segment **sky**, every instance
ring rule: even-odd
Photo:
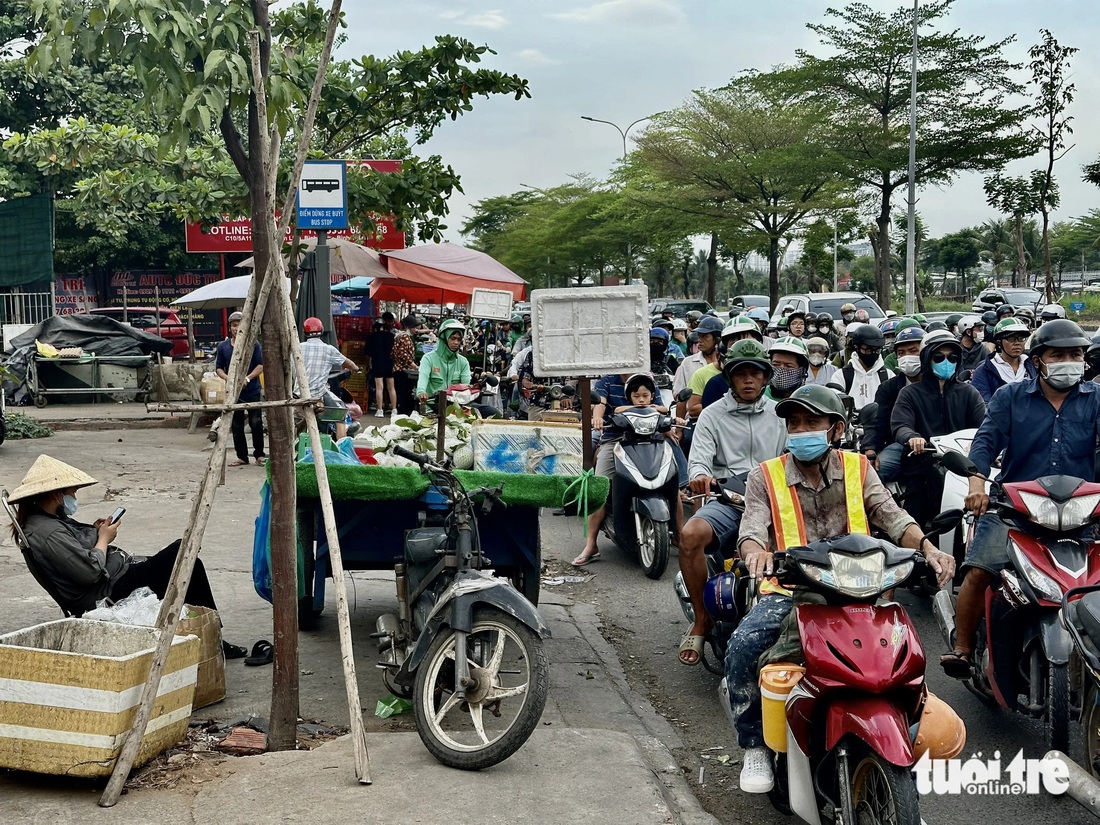
[[[694,89],[719,87],[744,70],[792,62],[797,48],[824,55],[817,36],[804,24],[823,21],[829,5],[842,6],[842,0],[784,0],[760,3],[734,0],[419,0],[403,3],[375,3],[353,0],[345,3],[348,41],[336,55],[345,60],[365,54],[383,55],[431,44],[437,34],[458,35],[497,51],[482,65],[527,78],[533,98],[519,101],[503,96],[475,100],[473,111],[443,125],[417,154],[439,154],[461,177],[464,191],[451,197],[445,238],[460,243],[459,228],[479,200],[529,187],[546,188],[566,183],[572,173],[605,179],[622,152],[622,138],[614,126],[582,120],[582,115],[610,121],[625,129],[632,121],[682,104]],[[1073,116],[1072,150],[1054,167],[1063,198],[1055,220],[1068,220],[1100,207],[1100,189],[1081,180],[1081,167],[1100,158],[1100,57],[1089,45],[1098,41],[1100,18],[1093,0],[960,0],[938,26],[994,41],[1015,35],[1005,54],[1010,60],[1026,63],[1028,47],[1040,40],[1040,28],[1049,28],[1062,45],[1081,47],[1070,66],[1077,96],[1067,113]],[[918,209],[933,238],[1001,216],[985,204],[981,175],[965,174],[950,185],[918,190]],[[1044,165],[1042,158],[1034,157],[1011,164],[1009,174],[1025,174]],[[883,13],[910,3],[903,0],[862,0]],[[905,210],[903,192],[895,194],[894,210]],[[631,139],[645,126],[644,121],[628,132]]]

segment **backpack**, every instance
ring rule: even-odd
[[[854,367],[849,363],[843,366],[842,371],[844,378],[844,391],[845,395],[850,395],[852,386],[854,382]],[[891,376],[891,371],[884,366],[878,370],[878,374],[880,385],[889,380]]]

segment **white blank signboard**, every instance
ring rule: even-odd
[[[473,288],[468,313],[470,317],[481,319],[500,320],[508,320],[512,315],[513,295],[510,291],[479,288]]]
[[[598,375],[633,372],[648,369],[648,291],[644,285],[632,286],[598,287],[536,290],[532,292],[533,364],[535,374],[541,377]]]

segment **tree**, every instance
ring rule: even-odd
[[[979,253],[983,259],[988,260],[991,265],[994,285],[999,285],[999,277],[1005,264],[1014,253],[1014,230],[1008,221],[992,219],[986,221],[977,230],[977,237],[979,244]]]
[[[887,306],[891,296],[890,248],[891,202],[894,191],[908,181],[908,140],[913,11],[905,6],[886,16],[859,2],[840,9],[829,9],[825,15],[839,24],[818,23],[807,26],[819,36],[828,57],[817,57],[800,49],[797,63],[759,76],[759,82],[783,91],[794,100],[814,102],[830,115],[832,149],[843,157],[846,178],[877,200],[876,231],[872,237],[876,260],[876,287],[879,302]],[[1024,90],[1009,77],[1019,66],[1004,59],[1002,50],[1013,38],[987,43],[983,37],[930,30],[931,25],[947,14],[955,0],[934,0],[920,5],[917,15],[921,33],[918,55],[917,98],[919,124],[916,178],[919,185],[946,183],[961,171],[998,169],[1010,160],[1030,154],[1030,145],[1019,125],[1026,117],[1026,108],[1011,105],[1010,98]]]
[[[1030,267],[1030,261],[1025,242],[1025,226],[1027,217],[1039,211],[1042,194],[1041,172],[1033,172],[1029,178],[1019,177],[1010,177],[997,173],[985,179],[984,186],[987,202],[994,208],[1012,217],[1015,229],[1016,249],[1016,264],[1012,279],[1012,287],[1019,287],[1027,284],[1027,277]],[[1053,197],[1057,203],[1057,191],[1055,187],[1047,194],[1047,198]]]
[[[663,202],[669,207],[700,218],[711,226],[711,262],[709,280],[712,284],[716,270],[718,239],[726,228],[748,232],[768,247],[770,296],[774,306],[779,296],[779,263],[781,243],[811,213],[837,209],[846,202],[843,190],[838,184],[832,157],[818,138],[822,113],[810,104],[785,105],[773,99],[747,80],[739,80],[718,91],[696,91],[687,103],[656,118],[637,140],[636,160],[654,176],[668,184],[668,198]]]
[[[1066,136],[1072,133],[1071,117],[1065,115],[1065,110],[1074,99],[1075,85],[1067,80],[1070,59],[1079,49],[1061,46],[1048,29],[1041,29],[1042,42],[1030,48],[1032,82],[1037,86],[1036,101],[1036,113],[1042,118],[1042,125],[1036,131],[1046,158],[1046,165],[1039,179],[1038,204],[1042,219],[1042,236],[1046,300],[1052,303],[1057,297],[1052,274],[1049,231],[1050,212],[1058,206],[1058,192],[1053,174],[1054,163],[1068,151],[1065,146]]]
[[[938,253],[939,260],[945,271],[945,275],[950,271],[954,271],[961,280],[961,287],[963,295],[967,293],[967,272],[979,264],[980,258],[978,244],[969,230],[963,230],[943,237],[940,241]],[[944,290],[946,296],[947,278],[945,277]]]

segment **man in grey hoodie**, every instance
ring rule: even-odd
[[[730,385],[730,391],[720,400],[703,410],[696,425],[689,465],[689,483],[693,493],[704,494],[710,491],[713,479],[745,475],[761,462],[781,455],[786,445],[786,425],[775,413],[776,403],[764,395],[772,370],[767,351],[754,339],[737,341],[727,352],[722,364],[723,373]],[[681,664],[692,666],[699,663],[709,620],[703,599],[707,568],[704,553],[712,546],[732,545],[738,534],[740,513],[728,505],[715,501],[703,506],[684,526],[678,547],[681,570],[695,613],[695,622],[678,649]]]

